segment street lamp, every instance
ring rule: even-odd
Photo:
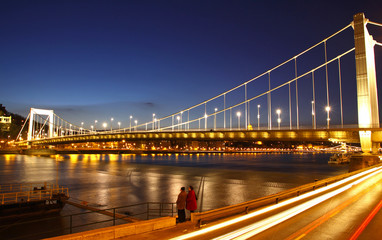
[[[94,128],[94,127],[95,126],[91,125],[92,133]]]
[[[315,116],[314,105],[314,101],[311,101],[312,107],[312,128],[316,129],[315,128]]]
[[[135,131],[137,131],[137,126],[138,120],[133,121],[135,122]]]
[[[83,134],[83,126],[84,122],[81,122],[81,131]],[[80,134],[81,134],[81,133],[80,132]]]
[[[112,123],[114,119],[115,118],[111,118],[111,133],[112,131]]]
[[[240,131],[240,120],[241,112],[237,112],[237,114],[236,114],[238,118],[238,128]]]
[[[278,127],[280,130],[281,118],[280,119],[281,110],[280,109],[277,109],[276,112],[278,116],[277,123],[278,121]]]
[[[258,109],[257,113],[258,112],[257,116],[258,122],[258,131],[260,127],[260,112],[259,114],[260,105],[257,105],[257,111]]]
[[[121,122],[118,122],[119,129],[120,131]]]
[[[205,130],[207,130],[207,121],[208,115],[206,114],[204,115],[205,119]]]
[[[215,110],[214,121],[214,130],[216,130],[216,113],[218,109],[218,108],[213,109]]]
[[[71,128],[72,126],[72,124],[70,124],[70,135],[74,135],[71,133],[73,133]]]
[[[152,126],[152,130],[156,129],[155,128],[154,121],[155,117],[155,113],[154,112],[152,116],[153,116]]]
[[[327,113],[327,128],[329,129],[330,115],[331,107],[330,106],[326,106],[325,109]]]
[[[131,133],[131,123],[133,116],[130,116],[130,127],[129,128]]]
[[[98,121],[99,120],[95,120],[95,123],[94,128],[96,132],[96,125]]]
[[[106,131],[107,123],[105,122],[103,123],[104,131]]]

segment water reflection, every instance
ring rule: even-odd
[[[201,183],[201,178],[205,177],[204,189],[200,190],[198,205],[203,206],[203,210],[207,210],[238,203],[274,193],[306,183],[347,172],[347,166],[331,166],[326,163],[330,155],[322,154],[278,154],[256,153],[243,153],[239,154],[154,154],[147,155],[125,154],[121,155],[113,154],[86,154],[82,155],[74,154],[53,156],[49,158],[19,155],[0,155],[0,183],[31,182],[49,181],[54,183],[58,181],[60,185],[69,186],[71,197],[107,207],[121,206],[149,201],[158,202],[175,202],[181,186],[193,185],[196,190]]]

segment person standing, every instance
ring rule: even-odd
[[[185,191],[185,187],[181,187],[181,189],[176,202],[178,211],[178,219],[180,223],[183,222],[185,222],[185,208],[187,196],[187,193]]]
[[[197,201],[195,193],[192,186],[189,186],[189,191],[187,195],[186,205],[186,209],[190,211],[190,213],[193,213],[197,208]]]

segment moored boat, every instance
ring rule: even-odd
[[[330,164],[336,164],[349,163],[350,161],[350,154],[344,153],[337,153],[330,157],[329,161],[327,162]]]
[[[69,193],[67,188],[53,184],[43,183],[23,183],[19,184],[12,184],[0,185],[0,223],[10,219],[30,217],[31,216],[37,216],[59,212],[64,206],[66,201],[69,197]]]

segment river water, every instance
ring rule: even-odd
[[[122,206],[145,202],[175,202],[179,191],[180,187],[192,185],[199,195],[198,203],[199,211],[203,211],[234,204],[275,193],[307,183],[348,172],[348,165],[331,165],[327,164],[330,154],[304,153],[285,153],[281,154],[257,153],[236,153],[234,154],[159,154],[145,155],[125,154],[121,155],[113,154],[104,155],[100,154],[78,155],[59,155],[51,157],[44,157],[20,155],[0,155],[0,184],[27,182],[56,182],[69,188],[71,199],[79,201],[85,201],[92,205],[107,208]],[[76,211],[73,207],[65,207],[63,214],[72,213]],[[204,176],[204,188],[200,182]]]

